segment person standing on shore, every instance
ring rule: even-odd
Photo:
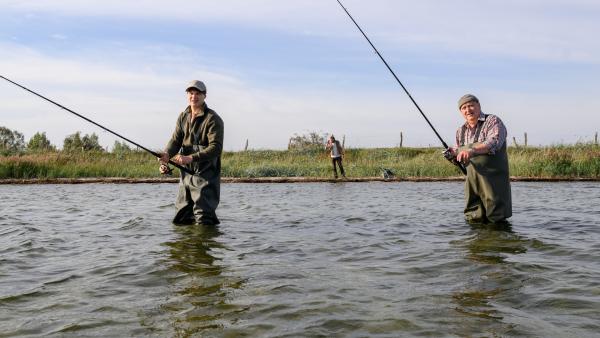
[[[338,176],[336,165],[339,166],[342,177],[346,178],[345,173],[343,166],[342,161],[344,154],[344,150],[340,143],[335,139],[334,135],[331,135],[326,145],[326,150],[329,150],[332,161],[334,176],[337,180]]]
[[[465,183],[465,207],[464,211],[465,219],[471,223],[502,223],[512,216],[512,203],[506,140],[507,131],[502,121],[495,115],[482,113],[479,99],[470,93],[459,98],[458,107],[466,122],[456,131],[456,145],[443,154],[449,160],[455,159],[463,163],[467,168],[467,177]]]
[[[224,123],[217,113],[208,107],[205,102],[207,90],[204,83],[193,79],[186,88],[188,107],[179,116],[172,136],[160,158],[160,172],[164,174],[169,170],[166,164],[170,160],[191,170],[194,176],[182,171],[179,183],[179,190],[176,201],[177,212],[173,220],[175,224],[183,225],[190,224],[215,225],[220,223],[215,212],[220,200],[221,157],[224,137]]]

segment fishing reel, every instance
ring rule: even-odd
[[[454,154],[451,150],[451,148],[448,148],[442,152],[443,155],[447,160],[460,169],[462,173],[466,175],[467,173],[466,167],[470,163],[462,163],[457,160],[456,154]]]
[[[442,152],[443,156],[449,161],[453,163],[456,161],[456,155],[452,152],[450,148],[448,148]]]
[[[167,176],[171,176],[173,171],[173,169],[166,164],[161,164],[159,168],[160,173],[163,175]]]

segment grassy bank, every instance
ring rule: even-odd
[[[50,152],[46,153],[5,156],[0,157],[0,179],[111,177],[142,178],[159,177],[157,161],[150,154],[135,152],[120,154],[87,152],[79,153]],[[445,177],[461,175],[459,171],[442,157],[440,148],[379,148],[377,149],[347,149],[344,164],[349,177],[368,177],[381,176],[381,167],[390,169],[399,177]],[[591,144],[544,147],[509,148],[510,172],[511,176],[531,177],[600,178],[600,146]],[[257,177],[332,177],[330,159],[323,150],[288,151],[256,150],[255,151],[225,152],[222,159],[224,177],[252,178]]]

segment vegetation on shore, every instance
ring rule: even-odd
[[[79,131],[66,137],[61,151],[49,142],[45,133],[38,132],[26,143],[22,133],[0,126],[0,179],[45,179],[64,178],[68,179],[87,178],[159,178],[158,161],[146,152],[132,149],[124,142],[115,141],[111,152],[101,147],[96,134],[82,135]],[[311,132],[303,135],[295,134],[289,139],[288,150],[247,150],[236,152],[224,152],[222,159],[222,176],[233,178],[262,178],[281,177],[328,178],[333,176],[331,160],[324,148],[327,134]],[[396,178],[444,178],[461,176],[460,171],[442,157],[442,148],[420,148],[397,147],[393,148],[352,148],[345,151],[344,165],[348,178],[381,177],[384,168],[392,171]],[[596,134],[594,142],[571,145],[558,145],[547,147],[527,147],[513,146],[508,148],[511,176],[535,178],[588,179],[600,179],[600,148]],[[179,176],[176,168],[173,175]]]
[[[74,152],[48,150],[42,151],[0,156],[0,179],[26,179],[37,178],[41,179],[64,178],[107,177],[145,178],[159,177],[157,160],[147,153],[138,151],[108,152],[95,150]],[[322,148],[305,149],[277,150],[254,150],[234,152],[224,152],[222,159],[222,176],[240,178],[271,177],[332,177],[331,160]],[[428,177],[441,178],[461,175],[457,169],[443,158],[441,148],[399,148],[347,149],[344,164],[348,177],[381,177],[383,168],[389,169],[398,177]],[[545,147],[509,147],[510,176],[542,178],[600,178],[600,146],[593,144],[576,144]]]

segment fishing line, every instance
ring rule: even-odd
[[[449,148],[445,141],[442,138],[416,102],[389,65],[362,29],[341,2],[340,0],[336,0],[341,7],[352,21],[368,42],[381,60],[399,84],[426,121],[434,132],[442,144],[447,151]],[[466,175],[466,169],[463,164],[455,160],[451,162],[460,168],[460,170]]]
[[[61,108],[81,118],[126,141],[151,154],[156,157],[161,157],[161,155],[121,135],[82,115],[48,98],[13,81],[1,75],[0,74],[0,78],[1,78],[31,93]],[[173,165],[179,169],[191,175],[194,175],[194,172],[180,165],[169,160],[168,164],[169,163]]]

